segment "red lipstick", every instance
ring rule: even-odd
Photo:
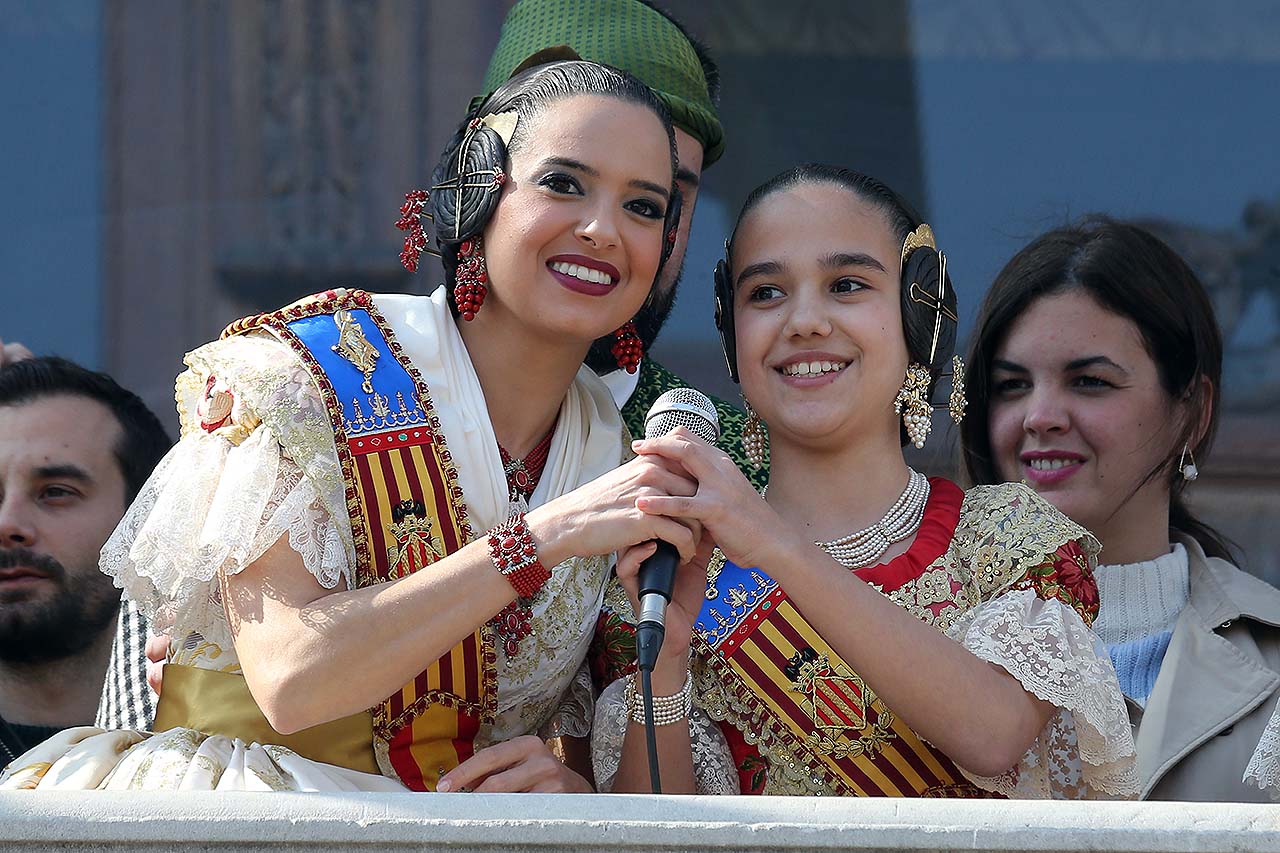
[[[620,280],[620,274],[616,267],[603,261],[576,254],[563,254],[551,257],[547,262],[547,267],[552,276],[566,288],[586,295],[599,296],[612,292]],[[553,264],[563,264],[576,265],[609,276],[609,283],[593,282],[554,269]]]

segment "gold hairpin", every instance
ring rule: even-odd
[[[499,190],[505,182],[506,174],[500,165],[464,174],[466,152],[472,138],[481,127],[489,127],[502,138],[504,145],[508,145],[517,123],[518,115],[514,110],[490,115],[470,120],[457,154],[457,176],[431,187],[431,192],[442,190],[452,190],[456,192],[455,205],[456,212],[454,240],[460,237],[462,197],[465,188],[485,189],[491,192]],[[484,178],[477,182],[475,178]]]
[[[929,364],[933,364],[940,335],[943,316],[958,324],[958,318],[954,312],[944,304],[947,285],[947,260],[945,254],[937,250],[936,239],[930,226],[923,222],[907,236],[903,243],[901,259],[904,268],[909,257],[915,250],[927,247],[937,252],[940,264],[939,290],[936,296],[928,292],[917,282],[913,281],[910,286],[909,297],[912,301],[924,305],[935,311],[935,327],[932,340]]]
[[[901,254],[901,262],[905,265],[910,254],[917,249],[924,247],[936,249],[936,243],[933,231],[928,224],[923,223],[905,238]]]

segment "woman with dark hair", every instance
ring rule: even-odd
[[[1093,218],[1043,234],[1014,256],[1001,271],[982,306],[971,348],[970,416],[962,428],[965,464],[975,483],[1022,482],[1099,538],[1103,548],[1097,573],[1102,608],[1094,626],[1115,664],[1135,728],[1143,797],[1157,799],[1256,801],[1262,792],[1241,781],[1280,692],[1280,591],[1234,567],[1225,539],[1188,509],[1182,496],[1208,455],[1216,427],[1221,382],[1222,342],[1209,298],[1193,272],[1173,250],[1141,227],[1105,218]],[[1252,778],[1280,785],[1279,741],[1272,739],[1269,765],[1260,757],[1250,769]]]
[[[219,341],[192,352],[177,387],[184,437],[152,477],[104,550],[102,567],[172,640],[154,734],[74,729],[16,759],[2,785],[10,788],[400,790],[456,789],[447,775],[466,762],[466,786],[499,791],[591,790],[585,779],[554,758],[538,735],[586,735],[591,696],[582,665],[608,573],[609,553],[660,536],[691,556],[696,542],[688,525],[639,513],[633,502],[651,490],[692,492],[692,484],[657,459],[624,460],[624,429],[607,389],[582,362],[593,339],[619,328],[619,364],[634,364],[627,324],[648,297],[669,251],[678,217],[673,130],[666,110],[648,88],[623,73],[587,62],[562,62],[526,71],[495,92],[464,122],[440,159],[430,193],[410,193],[399,226],[409,231],[403,261],[414,268],[428,245],[422,221],[433,216],[448,285],[429,297],[333,291],[233,324]]]
[[[956,294],[931,231],[898,195],[875,179],[844,169],[811,164],[780,174],[749,195],[716,276],[718,317],[731,376],[740,382],[753,424],[750,451],[761,457],[766,421],[771,462],[769,489],[757,494],[724,453],[681,434],[636,443],[637,453],[678,464],[697,482],[697,494],[644,497],[636,502],[645,512],[701,524],[706,536],[693,572],[682,570],[667,616],[666,641],[652,676],[664,790],[733,793],[925,796],[1123,797],[1136,792],[1132,742],[1116,677],[1090,629],[1097,598],[1090,571],[1096,544],[1090,535],[1019,484],[962,490],[946,479],[927,479],[907,466],[901,446],[927,440],[935,385],[944,372],[962,373],[952,356],[956,327]],[[612,683],[598,702],[592,751],[599,785],[617,790],[648,789],[642,716],[631,675]],[[652,546],[639,546],[620,556],[618,576],[634,602],[636,567]],[[963,415],[963,391],[957,374],[948,408],[957,420]]]

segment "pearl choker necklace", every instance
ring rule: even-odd
[[[930,492],[930,484],[926,477],[913,469],[909,469],[910,473],[908,484],[897,500],[879,521],[866,528],[835,540],[815,543],[839,563],[849,568],[859,568],[874,564],[893,544],[907,537],[919,527]]]

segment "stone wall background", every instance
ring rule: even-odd
[[[962,335],[987,284],[1004,260],[1039,231],[1092,209],[1148,220],[1185,254],[1210,284],[1229,345],[1219,443],[1189,497],[1245,549],[1245,566],[1280,584],[1280,230],[1280,110],[1280,7],[1265,0],[1193,1],[1156,14],[1150,3],[1091,0],[993,0],[959,5],[939,0],[671,0],[666,4],[709,44],[721,62],[728,151],[705,177],[679,306],[657,350],[661,359],[701,387],[732,397],[710,322],[709,271],[748,188],[782,168],[811,158],[847,164],[881,177],[918,203],[946,246],[962,300]],[[11,310],[0,314],[0,335],[107,368],[173,421],[172,382],[184,352],[215,336],[231,319],[334,285],[428,292],[439,278],[406,275],[397,262],[400,233],[392,227],[404,191],[423,184],[437,153],[477,86],[510,0],[229,0],[175,3],[164,0],[9,0],[0,19],[0,89],[16,154],[0,164],[0,183],[15,189],[0,199],[0,287]],[[919,464],[933,472],[954,472],[954,436],[939,428]]]

